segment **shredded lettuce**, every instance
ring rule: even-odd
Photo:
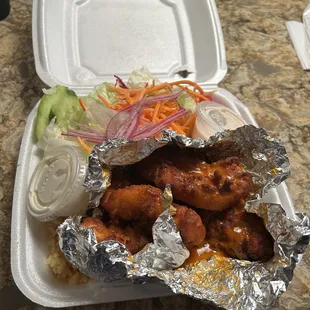
[[[46,128],[43,134],[38,141],[37,145],[40,149],[44,150],[46,148],[49,139],[60,139],[64,138],[61,135],[61,131],[59,127],[56,123],[56,117],[54,117]]]
[[[153,83],[154,79],[156,84],[157,83],[159,82],[157,78],[151,74],[145,66],[143,66],[140,70],[134,71],[130,74],[127,85],[128,87],[133,89],[137,89],[145,87],[145,84],[148,83],[149,85]]]
[[[113,86],[114,84],[106,82],[103,83],[95,87],[94,88],[89,94],[88,97],[94,100],[98,100],[98,96],[99,94],[103,96],[104,98],[108,100],[111,105],[113,105],[117,104],[118,100],[118,96],[116,92],[109,90],[109,86]]]
[[[48,150],[54,147],[60,146],[66,144],[73,145],[77,145],[77,143],[69,139],[62,135],[62,131],[59,126],[56,122],[56,117],[54,117],[46,128],[43,134],[37,143],[37,147],[41,149],[46,152]]]
[[[180,107],[185,108],[183,109],[191,111],[191,113],[195,113],[197,104],[196,105],[196,101],[193,98],[193,97],[189,95],[190,94],[184,92],[179,96],[177,100],[176,100]]]
[[[112,117],[116,115],[117,111],[107,108],[103,103],[98,100],[94,100],[93,98],[85,97],[83,98],[82,98],[84,102],[87,107],[87,109],[83,114],[80,120],[80,123],[83,124],[87,125],[90,127],[106,130],[108,124]]]
[[[52,118],[56,117],[56,122],[61,130],[66,130],[68,127],[68,120],[78,121],[82,115],[83,111],[79,103],[78,98],[75,93],[71,90],[64,86],[57,85],[48,93],[44,94],[39,105],[36,121],[35,128],[37,138],[40,139],[49,123]]]

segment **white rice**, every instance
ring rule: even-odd
[[[49,254],[46,263],[50,266],[51,270],[56,278],[65,282],[71,285],[83,284],[88,282],[89,278],[83,274],[68,261],[67,260],[64,255],[61,251],[59,247],[58,240],[58,236],[56,230],[59,224],[63,223],[63,219],[58,219],[48,223],[48,227],[51,234],[50,239],[48,242]]]

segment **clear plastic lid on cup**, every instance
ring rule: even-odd
[[[213,135],[218,132],[228,129],[232,130],[243,126],[247,124],[245,120],[241,118],[241,116],[237,114],[233,111],[221,104],[210,101],[203,101],[198,104],[197,109],[197,116],[192,135],[193,138],[201,138],[206,140]]]
[[[87,161],[84,154],[75,147],[64,145],[49,151],[42,160],[35,170],[30,181],[28,210],[34,217],[43,222],[52,220],[58,217],[65,217],[77,214],[82,214],[87,209],[88,203],[88,194],[83,184],[87,168]]]

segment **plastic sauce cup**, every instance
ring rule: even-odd
[[[77,148],[71,146],[65,145],[49,151],[42,160],[35,170],[30,181],[28,210],[34,217],[43,222],[52,220],[58,217],[65,217],[82,213],[87,209],[89,197],[83,184],[87,168],[87,161],[84,154]]]
[[[193,138],[201,138],[206,140],[216,133],[223,131],[227,129],[232,130],[243,126],[248,123],[237,114],[233,111],[226,107],[220,104],[216,103],[212,101],[203,101],[198,104],[197,109],[197,116],[193,130],[192,135]]]

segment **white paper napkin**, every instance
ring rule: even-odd
[[[296,52],[301,64],[303,70],[310,70],[310,5],[308,5],[303,14],[303,23],[295,21],[286,22],[286,26]]]

